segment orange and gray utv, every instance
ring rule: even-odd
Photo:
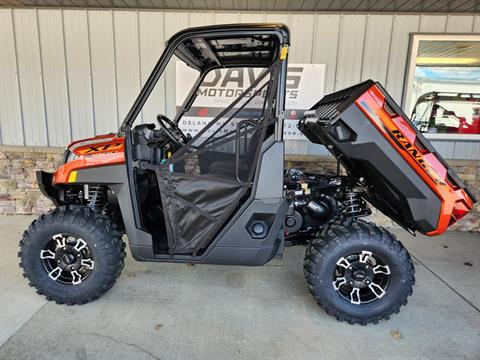
[[[291,169],[284,173],[283,127],[287,81],[287,59],[290,37],[288,28],[281,24],[239,24],[190,28],[175,34],[168,42],[165,50],[117,132],[71,143],[66,149],[64,163],[53,174],[39,171],[38,182],[43,194],[53,201],[56,208],[35,220],[24,234],[20,244],[21,265],[30,283],[39,293],[58,303],[83,304],[98,298],[113,286],[123,267],[125,254],[122,237],[125,233],[132,257],[140,261],[235,265],[263,265],[275,257],[281,257],[285,246],[300,243],[307,244],[304,271],[312,295],[328,313],[348,322],[365,324],[387,318],[405,304],[414,284],[414,270],[411,258],[400,242],[386,230],[360,218],[369,214],[371,204],[411,233],[438,235],[471,210],[475,199],[455,173],[409,120],[379,83],[369,81],[326,96],[305,113],[298,126],[310,141],[324,145],[338,161],[340,172],[333,174],[312,174]],[[195,71],[198,77],[175,114],[148,119],[143,107],[170,63],[175,58]],[[203,128],[191,136],[184,120],[196,112],[196,101],[211,78],[232,69],[245,75],[247,84],[205,122]]]

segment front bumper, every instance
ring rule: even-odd
[[[55,206],[59,206],[63,203],[60,198],[60,192],[56,187],[52,185],[53,174],[40,170],[36,170],[37,183],[39,188],[42,194],[54,202]]]

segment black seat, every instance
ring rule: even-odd
[[[233,179],[237,179],[236,162],[236,153],[215,152],[215,154],[209,154],[212,158],[216,158],[210,164],[205,172],[207,174],[214,174]],[[248,142],[245,154],[240,154],[239,159],[238,177],[243,181],[247,181],[251,164],[252,164],[256,154],[259,139],[263,130],[259,127],[252,135]]]

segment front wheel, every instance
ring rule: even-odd
[[[108,216],[93,211],[85,207],[61,207],[41,216],[31,224],[24,233],[20,243],[20,266],[24,271],[24,275],[29,281],[29,285],[37,289],[37,293],[43,295],[49,300],[53,300],[60,304],[83,304],[94,300],[102,295],[111,288],[120,274],[123,267],[125,254],[121,234]]]
[[[311,241],[307,250],[304,265],[304,270],[310,291],[319,304],[329,314],[341,321],[360,324],[375,323],[382,319],[389,319],[390,315],[399,312],[399,308],[407,303],[408,296],[412,294],[412,288],[414,284],[414,268],[410,255],[400,242],[390,233],[384,229],[360,220],[348,220],[343,223],[333,223],[324,230],[319,237]]]

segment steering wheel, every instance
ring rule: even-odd
[[[184,134],[180,128],[167,117],[164,115],[160,114],[156,116],[160,127],[163,131],[169,138],[172,142],[181,147],[187,142],[191,139],[191,136]]]

